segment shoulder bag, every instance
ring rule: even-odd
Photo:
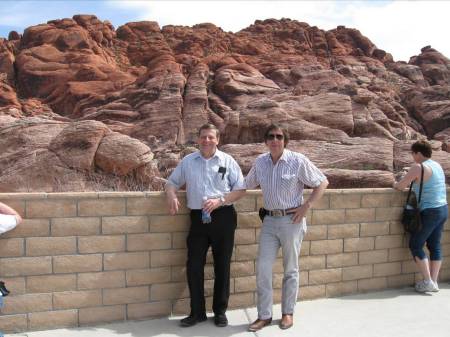
[[[409,203],[413,184],[413,182],[411,182],[403,213],[401,222],[403,225],[405,232],[412,234],[416,233],[420,230],[422,226],[421,222],[419,204],[420,204],[423,185],[423,181],[424,169],[421,163],[421,176],[419,193],[418,200],[416,197],[416,205],[412,205]]]

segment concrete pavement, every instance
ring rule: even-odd
[[[212,319],[190,328],[182,328],[178,325],[180,317],[173,317],[142,321],[131,321],[91,327],[49,330],[5,335],[5,337],[152,337],[203,337],[212,336],[216,337],[245,336],[271,337],[278,336],[315,337],[421,337],[425,336],[442,337],[450,337],[450,285],[446,282],[440,284],[441,292],[431,294],[419,294],[414,292],[412,288],[398,289],[333,298],[305,301],[298,303],[294,319],[294,326],[288,330],[280,330],[277,325],[281,316],[279,304],[274,307],[274,320],[272,325],[254,333],[245,331],[250,323],[256,318],[256,308],[251,308],[228,311],[229,326],[224,328],[216,328]]]

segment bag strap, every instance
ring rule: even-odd
[[[409,199],[410,197],[413,184],[413,182],[411,182],[410,185],[406,201],[406,205],[410,204],[409,203]]]
[[[418,205],[420,204],[422,192],[423,184],[423,182],[424,170],[422,162],[420,165],[421,165],[421,176],[420,187],[419,192]]]
[[[421,200],[421,196],[423,187],[423,181],[424,171],[423,164],[419,164],[421,165],[421,179],[420,184],[419,195],[418,199],[417,204],[419,204]],[[413,182],[412,181],[409,188],[408,195],[406,200],[406,204],[410,203],[409,202],[409,199],[410,197],[413,184]]]

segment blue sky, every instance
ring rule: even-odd
[[[72,1],[68,0],[64,1],[20,1],[22,0],[10,1],[0,1],[0,37],[7,37],[11,30],[15,30],[21,33],[26,27],[46,22],[55,19],[71,17],[76,14],[95,14],[102,20],[108,20],[112,22],[116,28],[126,22],[135,21],[139,14],[137,8],[127,8],[125,7],[119,8],[111,1]]]
[[[450,44],[447,43],[450,30],[450,21],[447,17],[450,12],[450,1],[346,1],[342,0],[328,1],[276,1],[188,1],[156,1],[146,0],[134,1],[116,0],[102,1],[98,0],[34,1],[0,1],[0,36],[6,37],[11,30],[23,31],[26,27],[56,19],[71,17],[76,14],[94,14],[101,20],[109,20],[116,28],[126,22],[146,20],[157,21],[161,27],[168,24],[186,25],[191,26],[198,23],[211,22],[227,31],[237,31],[248,26],[257,19],[278,18],[286,17],[302,21],[325,30],[332,29],[339,25],[358,29],[380,48],[392,53],[395,59],[408,61],[410,56],[417,55],[423,46],[430,45],[450,58]]]

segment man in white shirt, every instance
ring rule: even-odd
[[[0,234],[1,234],[10,230],[11,230],[17,226],[22,220],[21,216],[12,208],[5,204],[0,202]]]
[[[305,214],[308,210],[322,195],[328,185],[328,181],[321,171],[306,157],[299,153],[291,151],[285,148],[289,140],[289,136],[286,130],[277,125],[271,124],[266,131],[264,138],[269,152],[259,156],[245,179],[245,185],[247,189],[253,189],[260,185],[264,200],[264,218],[261,231],[257,264],[257,298],[258,319],[249,326],[249,331],[257,331],[271,323],[272,319],[273,292],[272,285],[272,267],[280,247],[283,253],[284,276],[282,286],[282,318],[280,324],[280,329],[289,329],[293,324],[293,313],[297,298],[299,283],[298,259],[302,240],[306,230]],[[308,200],[304,201],[302,193],[305,185],[311,187],[313,191]]]
[[[228,321],[225,313],[227,308],[230,291],[230,265],[234,241],[234,234],[237,224],[237,214],[232,203],[245,193],[244,188],[244,182],[240,167],[231,156],[216,149],[219,142],[219,131],[213,124],[205,124],[199,130],[197,142],[200,150],[185,156],[169,177],[165,188],[169,210],[172,215],[176,214],[180,205],[176,195],[177,190],[186,184],[187,205],[190,210],[191,225],[187,240],[188,258],[186,266],[188,282],[191,300],[190,305],[191,311],[189,316],[181,320],[180,325],[185,328],[207,320],[204,295],[204,269],[208,249],[211,245],[214,261],[214,272],[215,276],[213,302],[214,321],[216,326],[223,327],[227,325]]]

